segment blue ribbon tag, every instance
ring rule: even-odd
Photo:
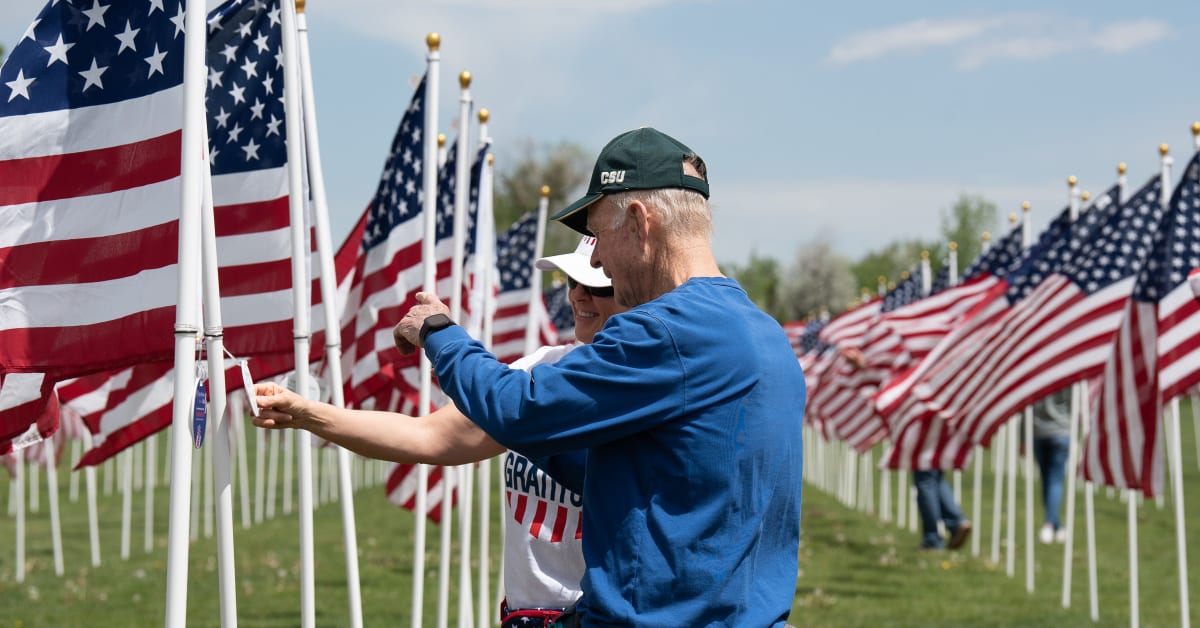
[[[204,440],[207,416],[207,366],[202,362],[196,362],[196,381],[193,414],[193,440],[195,449],[201,449]]]

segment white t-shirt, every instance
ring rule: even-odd
[[[503,471],[506,489],[504,499],[505,518],[504,571],[503,575],[506,599],[509,609],[546,608],[565,608],[573,606],[582,595],[580,584],[585,569],[581,537],[581,497],[556,482],[519,453],[510,450],[505,454]],[[514,363],[512,367],[528,371],[537,365],[555,363],[579,344],[543,347]]]

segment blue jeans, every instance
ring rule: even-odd
[[[1045,513],[1045,522],[1052,524],[1055,530],[1062,528],[1059,514],[1063,497],[1063,486],[1065,466],[1068,454],[1069,444],[1069,436],[1063,436],[1034,439],[1034,454],[1039,467],[1042,480],[1042,496]]]
[[[938,470],[913,471],[913,481],[917,491],[917,505],[923,528],[922,548],[943,548],[943,540],[938,531],[938,521],[943,522],[948,532],[953,535],[963,521],[963,516],[948,484],[944,481],[942,471]]]

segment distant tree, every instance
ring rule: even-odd
[[[911,271],[920,261],[921,251],[929,251],[932,269],[936,274],[943,263],[944,246],[932,240],[909,239],[890,243],[882,248],[868,253],[850,266],[857,286],[867,288],[873,291],[877,290],[879,277],[885,277],[887,281],[897,281],[902,272]]]
[[[554,144],[537,144],[528,139],[519,143],[515,151],[504,155],[498,155],[495,162],[497,173],[494,203],[497,234],[506,229],[527,212],[537,208],[543,186],[550,186],[549,215],[555,213],[582,194],[591,175],[592,159],[579,144],[565,141]],[[548,254],[556,254],[573,250],[578,242],[579,234],[560,224],[548,220],[544,250]]]
[[[985,231],[993,231],[997,223],[998,208],[996,204],[981,197],[962,194],[954,205],[942,212],[941,224],[942,234],[946,242],[956,242],[958,249],[958,269],[959,275],[982,251],[981,234]]]
[[[770,315],[780,320],[786,319],[786,313],[779,301],[779,288],[780,277],[778,260],[765,256],[761,256],[754,250],[749,260],[745,265],[729,264],[723,269],[724,273],[738,281],[758,307]]]
[[[830,244],[831,238],[819,235],[800,247],[792,264],[780,277],[777,288],[778,317],[782,320],[798,320],[818,312],[823,308],[836,312],[846,309],[847,305],[859,296],[859,288],[848,258],[835,252]]]

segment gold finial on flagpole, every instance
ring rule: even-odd
[[[1026,201],[1022,202],[1022,208],[1023,212],[1029,212],[1031,208],[1031,205],[1029,201]]]
[[[860,290],[861,300],[864,302],[869,300],[871,296],[871,292],[867,287],[862,287]]]
[[[1200,136],[1200,121],[1192,123],[1191,127],[1191,131],[1194,136]]]
[[[1081,200],[1085,202],[1089,200],[1090,196],[1089,192],[1085,190],[1081,192]]]
[[[1117,170],[1119,175],[1123,175],[1125,174],[1127,169],[1127,165],[1123,162],[1120,162],[1117,167]]]
[[[1074,188],[1076,186],[1077,182],[1077,178],[1073,175],[1072,175],[1068,177],[1067,182],[1069,186],[1070,187]]]
[[[877,282],[880,284],[886,284],[887,279],[885,275],[880,275],[878,278]]]
[[[1017,214],[1013,213],[1009,213],[1008,219],[1011,224],[1015,224],[1017,222],[1018,218],[1017,219]]]
[[[887,285],[887,288],[889,292],[894,291],[897,284],[893,281],[889,281]]]
[[[953,241],[952,241],[948,243],[948,247],[949,251],[953,252],[957,250],[957,243]]]
[[[465,70],[459,74],[459,79],[460,85],[462,89],[466,89],[470,87],[472,77],[470,72]]]
[[[1169,148],[1168,144],[1164,143],[1159,145],[1159,151],[1161,156],[1165,156],[1169,153]]]
[[[431,52],[439,50],[440,46],[440,35],[436,32],[432,32],[427,35],[426,39],[426,43],[428,48]]]
[[[924,261],[928,261],[930,256],[929,252],[926,250],[922,250],[920,254],[921,259]]]
[[[911,274],[907,271],[902,271],[900,275],[900,276],[901,281],[909,279],[910,275]]]
[[[549,197],[550,193],[550,187],[547,185],[543,185],[541,188],[541,196],[547,198]]]
[[[488,109],[482,108],[478,113],[478,119],[480,123],[487,123],[490,117],[490,113]]]
[[[446,138],[445,134],[439,133],[437,137],[438,148],[443,148],[446,143]]]
[[[295,0],[295,6],[297,14],[301,14],[304,13],[306,1],[304,0]]]
[[[494,155],[489,153],[487,157],[487,162],[489,166],[495,165],[494,164]]]
[[[981,235],[981,239],[984,243],[990,241],[991,237],[991,236],[989,231],[983,231]]]

